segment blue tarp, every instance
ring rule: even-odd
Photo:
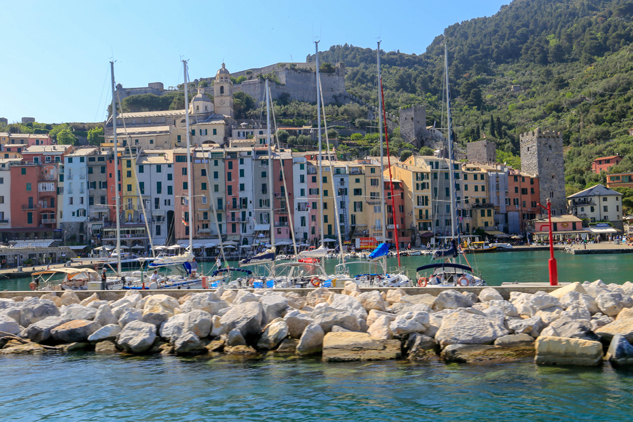
[[[253,264],[260,263],[273,262],[275,259],[275,254],[271,252],[265,252],[254,256],[253,257],[244,259],[240,261],[240,265]]]
[[[388,243],[381,243],[369,256],[370,259],[376,259],[387,255],[389,251],[389,247]]]

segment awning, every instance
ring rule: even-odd
[[[67,246],[72,250],[80,250],[84,249],[88,247],[87,245],[74,245],[72,246]]]
[[[586,229],[586,230],[594,234],[604,234],[617,233],[620,231],[619,230],[609,227],[608,228],[602,227],[598,228],[592,227],[590,227]]]
[[[420,234],[420,237],[425,238],[429,238],[434,236],[435,235],[431,232],[427,232]]]
[[[291,245],[293,244],[292,241],[286,240],[281,240],[279,241],[275,241],[275,245],[278,246],[282,246]]]
[[[504,233],[500,231],[492,230],[488,231],[485,231],[485,233],[492,236],[499,235],[503,235]]]
[[[254,231],[269,231],[270,229],[270,224],[256,224],[254,228]]]

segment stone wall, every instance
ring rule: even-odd
[[[426,114],[425,107],[421,105],[414,105],[407,108],[401,108],[399,114],[400,132],[403,140],[414,145],[420,149],[424,144],[423,140],[426,130]]]
[[[520,145],[521,171],[539,176],[540,201],[543,206],[548,198],[551,202],[554,215],[566,214],[567,210],[565,191],[563,143],[561,132],[545,131],[538,129],[520,135]]]
[[[467,159],[472,162],[479,163],[492,163],[496,162],[496,143],[485,140],[481,141],[471,142],[467,144]]]

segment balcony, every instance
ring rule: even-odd
[[[393,230],[394,228],[394,224],[388,224],[387,227],[388,230]],[[398,224],[396,228],[399,229],[400,229],[400,225]]]
[[[274,227],[289,227],[289,223],[287,222],[275,222]]]
[[[54,224],[56,223],[56,219],[54,218],[42,218],[41,223],[42,224]]]
[[[307,174],[317,174],[317,169],[313,167],[308,167],[307,172]]]
[[[211,233],[211,229],[209,228],[202,228],[197,230],[198,233]]]
[[[9,224],[9,220],[3,220],[5,219],[1,220],[0,221],[0,225],[7,225]]]
[[[37,210],[37,206],[34,204],[29,204],[25,205],[22,205],[22,210],[26,210],[31,211]]]

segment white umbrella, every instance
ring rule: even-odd
[[[249,249],[252,247],[249,245],[243,245],[239,247],[245,249]]]
[[[167,247],[167,249],[172,250],[176,250],[181,248],[181,246],[179,245],[173,245],[169,247]]]
[[[203,246],[206,248],[213,248],[219,246],[216,243],[212,242],[208,243]]]
[[[129,247],[125,245],[121,245],[120,248],[121,250],[125,249],[129,249]]]
[[[195,243],[191,246],[195,249],[198,249],[203,247],[204,246],[198,243]]]
[[[163,246],[162,246],[154,246],[153,249],[156,250],[162,250],[167,248]]]
[[[324,243],[328,243],[329,241],[329,243],[336,242],[336,240],[334,239],[324,239],[323,241]]]
[[[259,238],[263,238],[266,237],[264,234],[260,233],[257,237]]]
[[[231,245],[236,246],[238,243],[234,241],[227,241],[222,243],[225,245]]]
[[[268,243],[263,246],[267,247],[272,247],[272,244]]]
[[[232,245],[225,245],[224,248],[229,249],[236,249],[236,247]]]
[[[143,250],[145,249],[145,247],[141,245],[136,245],[132,247],[132,249]]]

